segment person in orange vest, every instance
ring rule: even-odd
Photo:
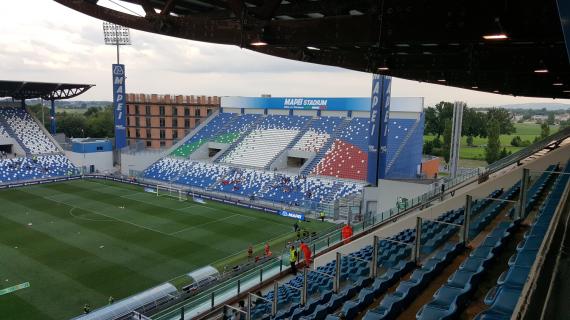
[[[349,225],[351,224],[346,224],[342,229],[341,233],[344,240],[345,245],[346,244],[351,241],[350,240],[349,238],[353,235],[353,231],[351,226]]]
[[[300,248],[303,252],[303,254],[305,262],[305,266],[309,267],[312,261],[312,253],[308,245],[301,241],[300,246]]]
[[[270,252],[270,247],[268,242],[266,242],[264,247],[265,255],[266,256],[271,256],[272,254],[271,250]]]

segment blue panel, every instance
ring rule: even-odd
[[[72,151],[76,153],[86,153],[107,152],[112,151],[112,146],[111,142],[107,141],[102,141],[100,142],[87,142],[89,143],[74,142],[72,145]]]
[[[125,106],[125,66],[122,64],[112,64],[113,82],[113,101],[114,111],[115,133],[115,145],[117,149],[120,149],[127,146],[126,131],[126,119],[124,110]]]
[[[378,171],[378,179],[384,179],[386,175],[387,157],[388,121],[389,113],[390,109],[391,85],[391,77],[383,76],[382,79],[382,93],[380,110],[381,112],[381,123],[379,128],[380,132],[379,140]]]
[[[370,123],[368,149],[368,166],[367,181],[373,185],[377,185],[377,180],[385,178],[387,161],[387,151],[388,121],[390,105],[391,77],[374,74],[373,77],[370,113]]]
[[[392,163],[386,175],[387,179],[415,179],[417,176],[417,170],[422,158],[424,119],[424,114],[422,113],[418,123],[413,131],[411,131],[416,123],[416,120],[410,119],[390,119],[388,126],[389,130],[387,156],[388,163]],[[403,150],[398,154],[397,153],[399,149]]]
[[[271,109],[292,109],[315,110],[344,111],[350,110],[359,111],[369,111],[370,105],[370,98],[343,98],[301,97],[277,97],[273,98],[255,97],[222,97],[221,108]]]

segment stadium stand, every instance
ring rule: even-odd
[[[50,178],[62,176],[74,175],[78,173],[77,169],[64,155],[42,155],[34,158],[24,157],[20,157],[0,160],[0,183],[7,183],[30,180]]]
[[[273,115],[267,117],[242,141],[230,152],[223,158],[222,162],[236,165],[240,165],[260,168],[264,168],[284,149],[292,143],[298,136],[302,127],[306,125],[311,117]]]
[[[269,201],[285,203],[293,205],[307,200],[318,202],[328,199],[335,199],[360,192],[362,188],[362,183],[335,181],[313,177],[304,178],[294,175],[287,175],[245,168],[233,168],[225,165],[170,158],[163,158],[149,167],[145,172],[145,178],[169,182],[249,197],[253,196],[262,199]]]
[[[222,177],[229,173],[231,169],[228,167],[215,164],[211,164],[186,160],[170,158],[163,158],[149,167],[145,172],[145,177],[156,180],[164,181],[196,187],[206,188],[215,183]]]
[[[509,220],[498,223],[486,236],[483,242],[476,247],[449,278],[446,283],[437,290],[432,300],[421,308],[416,315],[416,319],[451,319],[457,317],[462,310],[470,303],[470,298],[490,268],[496,263],[495,258],[498,253],[503,250],[512,237],[513,232],[520,227],[521,220]],[[558,190],[555,185],[551,192],[549,183],[554,177],[552,171],[556,168],[552,164],[539,178],[528,191],[527,206],[523,218],[527,216],[537,206],[542,195],[550,193],[545,204],[539,211],[544,212],[544,208],[549,207],[549,213],[545,215],[539,213],[539,216],[550,217],[560,199],[552,196]],[[509,305],[513,310],[519,296],[512,290],[506,288],[503,295],[498,300],[495,311],[488,311],[488,316],[481,315],[480,317],[486,319],[510,319]],[[530,249],[537,251],[542,238],[532,238],[528,243]],[[492,211],[503,209],[505,202],[499,202]],[[566,186],[567,178],[559,178],[559,181],[563,181],[563,186]],[[549,199],[555,199],[553,208],[549,203]],[[525,242],[516,249],[521,252]],[[514,208],[510,208],[509,215],[513,216]],[[490,219],[483,219],[482,221],[490,222]],[[518,189],[518,184],[512,187]],[[547,223],[549,218],[545,218]]]
[[[235,114],[227,113],[219,113],[212,119],[210,121],[207,126],[205,126],[194,135],[192,136],[181,145],[172,152],[171,155],[181,157],[187,157],[204,143],[213,137],[214,137],[217,132],[222,129],[223,126],[231,123]]]
[[[361,193],[364,183],[353,182],[366,180],[368,160],[368,140],[369,120],[365,118],[348,118],[336,116],[312,116],[221,113],[217,114],[195,134],[189,137],[167,157],[158,161],[145,170],[144,177],[157,180],[236,195],[292,205],[301,205],[308,202],[332,201],[347,196]],[[423,116],[418,119],[391,119],[389,130],[393,131],[393,138],[389,142],[388,155],[395,158],[400,154],[407,141],[417,142],[416,136],[421,135],[421,130],[416,130],[423,122]],[[299,175],[269,172],[270,164],[287,150],[295,150],[314,154],[303,167]],[[206,142],[213,142],[229,144],[228,148],[211,161],[193,160],[188,159],[190,155]],[[415,167],[392,160],[390,164],[394,172],[413,171],[401,175],[415,177]]]
[[[364,118],[352,118],[349,124],[345,126],[333,143],[332,147],[326,152],[323,158],[313,169],[312,174],[359,180],[365,180],[367,175],[368,159],[367,148],[368,150],[368,142],[369,120]]]
[[[508,268],[497,280],[497,285],[489,291],[485,299],[485,304],[489,305],[489,309],[478,314],[475,318],[480,320],[487,319],[510,319],[512,314],[521,295],[523,287],[529,275],[530,271],[549,226],[553,215],[570,177],[570,160],[564,170],[565,175],[559,175],[549,195],[544,204],[540,208],[533,222],[530,226],[530,230],[526,232],[523,239],[517,246],[516,253],[509,259]],[[531,190],[530,195],[534,194]]]
[[[26,181],[66,176],[78,174],[78,170],[71,162],[68,158],[61,154],[59,149],[45,133],[31,115],[24,108],[16,107],[2,107],[0,110],[0,136],[12,138],[27,154],[14,154],[0,160],[0,184],[13,183],[21,181]]]
[[[341,278],[343,285],[339,293],[335,295],[332,290],[332,278],[325,275],[334,275],[335,261],[331,262],[318,268],[309,274],[309,293],[311,297],[305,306],[300,306],[298,290],[290,290],[289,286],[299,288],[303,285],[301,276],[297,276],[280,289],[278,301],[280,311],[274,319],[322,319],[331,314],[341,314],[346,319],[354,319],[358,313],[370,306],[373,300],[386,293],[388,289],[398,283],[401,277],[415,269],[415,264],[409,260],[412,251],[411,246],[415,238],[415,230],[405,229],[396,235],[379,242],[377,266],[386,273],[375,279],[369,277],[369,268],[370,264],[365,262],[372,260],[373,247],[369,245],[341,258]],[[452,258],[464,250],[462,243],[445,243],[460,229],[448,223],[463,223],[463,209],[449,210],[435,219],[448,224],[443,224],[432,221],[423,222],[422,235],[422,253],[431,256],[424,265],[416,269],[406,284],[410,286],[415,293],[432,278],[435,273],[439,273],[444,266],[449,264]],[[252,309],[253,319],[269,319],[270,304],[261,304]],[[490,204],[489,199],[474,203],[472,216],[488,208]],[[270,291],[264,298],[272,301],[274,292]],[[496,190],[488,196],[496,196],[501,190]],[[412,297],[408,296],[406,302]]]
[[[335,260],[308,273],[308,299],[305,305],[300,305],[300,289],[304,283],[301,275],[295,277],[279,288],[278,292],[269,291],[264,297],[271,302],[277,293],[278,314],[271,318],[271,304],[266,302],[256,303],[252,310],[252,319],[356,319],[360,316],[364,319],[394,319],[400,315],[453,260],[461,257],[466,248],[456,235],[464,221],[464,209],[460,208],[444,212],[434,221],[422,221],[421,255],[425,258],[417,267],[411,260],[411,245],[415,239],[415,230],[405,229],[393,236],[379,241],[377,265],[384,273],[375,279],[369,276],[373,247],[369,245],[341,258],[340,269],[342,283],[338,293],[334,293],[332,277],[335,273]],[[495,256],[502,251],[513,237],[513,232],[522,225],[520,220],[513,220],[515,207],[508,208],[509,200],[515,199],[520,194],[520,181],[505,191],[501,189],[495,190],[483,199],[473,202],[470,220],[476,222],[469,231],[469,238],[483,237],[481,243],[468,253],[458,269],[435,294],[433,300],[418,311],[417,319],[450,319],[458,316],[462,309],[470,303],[469,298],[488,269],[495,263]],[[509,269],[500,276],[494,289],[490,291],[485,299],[490,308],[478,315],[477,319],[509,319],[516,304],[524,283],[555,209],[568,180],[569,175],[560,175],[554,184],[556,165],[552,165],[529,187],[525,217],[539,206],[539,212],[509,262]],[[490,225],[492,229],[483,235],[484,228]],[[570,173],[570,161],[563,172]],[[539,204],[546,193],[544,204]]]
[[[318,153],[327,143],[334,133],[336,128],[341,125],[343,119],[339,117],[318,117],[320,118],[314,119],[306,133],[301,138],[293,147],[293,149]]]
[[[12,137],[16,139],[28,154],[38,154],[55,153],[59,152],[57,146],[48,138],[44,132],[25,109],[19,108],[0,108],[0,125],[4,126],[6,132]]]

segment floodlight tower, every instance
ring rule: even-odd
[[[120,45],[131,45],[130,33],[130,29],[125,27],[108,22],[103,22],[103,26],[104,40],[106,45],[112,45],[116,46],[117,56],[117,64],[121,63],[120,62]]]
[[[114,114],[115,136],[115,162],[119,164],[121,170],[121,149],[127,146],[126,122],[125,107],[125,81],[126,77],[124,64],[120,64],[120,45],[131,45],[130,32],[128,28],[111,23],[103,22],[104,41],[106,45],[112,45],[116,46],[117,54],[117,63],[112,65],[113,83],[113,102]]]

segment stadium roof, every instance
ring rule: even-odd
[[[99,5],[97,0],[54,0],[64,5],[94,17],[135,29],[188,39],[224,44],[231,44],[279,57],[390,75],[406,79],[510,95],[561,98],[570,98],[570,69],[556,0],[536,1],[532,0],[504,1],[493,0],[471,1],[444,0],[440,1],[414,0],[312,0],[122,0],[140,6],[146,11],[145,16],[120,12]],[[495,40],[482,38],[493,35]]]
[[[83,93],[95,85],[89,84],[76,84],[54,83],[20,81],[12,81],[0,80],[0,97],[10,97],[18,100],[27,99],[42,98],[46,100],[56,100],[73,98]]]

